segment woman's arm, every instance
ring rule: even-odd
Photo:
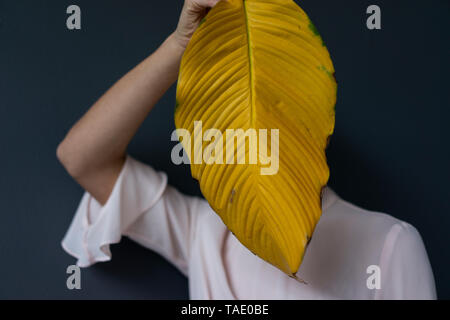
[[[102,204],[106,203],[124,163],[127,147],[130,141],[152,108],[166,91],[176,81],[182,55],[192,35],[209,8],[215,5],[220,0],[186,0],[181,14],[179,23],[175,32],[169,36],[157,50],[127,74],[109,89],[71,129],[65,138],[58,147],[57,156],[71,176],[87,191]]]

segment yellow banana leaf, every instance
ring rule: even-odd
[[[304,11],[291,0],[229,0],[220,2],[208,14],[193,36],[183,57],[178,81],[175,120],[176,128],[189,131],[192,136],[178,135],[190,161],[192,176],[198,180],[204,197],[237,239],[253,253],[294,278],[300,266],[307,244],[321,215],[321,192],[329,177],[325,151],[334,127],[337,85],[334,76],[334,68],[328,52],[318,32]],[[226,129],[242,129],[246,134],[237,137],[237,142],[225,139]],[[249,129],[255,129],[257,140],[253,139]],[[257,151],[255,160],[252,146]]]

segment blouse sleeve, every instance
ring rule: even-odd
[[[381,259],[381,290],[377,291],[379,299],[436,299],[436,291],[434,279],[431,267],[424,244],[420,235],[416,229],[408,223],[401,222],[394,225],[393,226],[387,236]]]
[[[161,172],[157,172],[151,167],[136,160],[128,155],[125,163],[114,186],[111,195],[103,207],[87,191],[83,196],[70,226],[62,242],[62,246],[66,252],[77,258],[77,264],[81,267],[87,267],[97,262],[111,260],[110,244],[118,243],[123,235],[127,236],[144,246],[159,253],[172,263],[186,275],[191,244],[193,239],[197,214],[196,210],[197,204],[200,199],[183,195],[173,188],[167,185],[167,176]]]

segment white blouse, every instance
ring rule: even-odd
[[[111,260],[110,244],[118,243],[123,235],[162,255],[189,278],[190,299],[436,299],[434,279],[427,254],[420,235],[414,227],[385,214],[366,211],[339,198],[330,188],[326,188],[323,197],[323,213],[308,247],[297,276],[304,280],[306,284],[296,281],[253,254],[235,238],[204,199],[183,195],[167,184],[167,176],[128,156],[107,203],[103,207],[89,194],[85,192],[69,229],[62,242],[63,249],[78,259],[77,264],[82,267],[87,267],[97,262]]]

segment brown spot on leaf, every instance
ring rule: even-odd
[[[325,148],[328,148],[329,145],[331,140],[332,135],[330,135],[327,137],[326,146]]]
[[[230,203],[234,202],[233,201],[234,196],[236,192],[236,190],[234,189],[232,189],[230,199]]]

